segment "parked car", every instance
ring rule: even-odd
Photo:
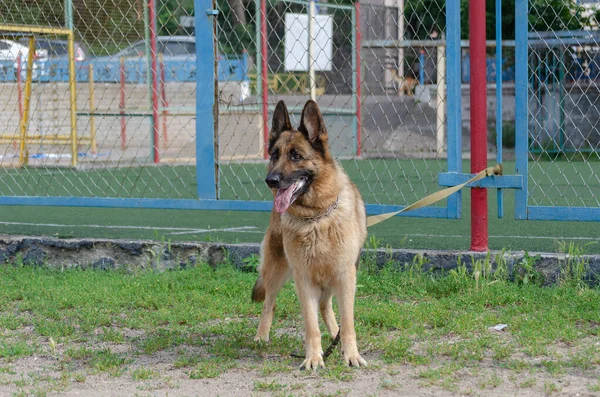
[[[61,58],[68,58],[68,40],[58,40],[41,38],[36,40],[36,57],[40,63],[50,59]],[[88,51],[86,47],[79,42],[75,42],[74,49],[76,62],[81,62],[86,60]],[[18,41],[24,45],[28,45],[28,39],[22,39]]]
[[[0,60],[16,61],[20,53],[24,58],[27,58],[29,51],[28,47],[17,42],[9,40],[2,39],[0,42]]]
[[[172,59],[188,59],[196,56],[195,36],[157,36],[157,53]],[[125,49],[107,57],[101,57],[104,58],[116,59],[125,58],[138,58],[146,56],[146,42],[142,40],[134,43]]]
[[[196,59],[196,41],[194,36],[157,36],[157,53],[162,55],[166,71],[166,81],[195,81]],[[125,59],[125,73],[128,81],[143,83],[146,78],[147,63],[143,60],[146,58],[147,43],[141,40],[114,54],[93,59],[97,73],[96,78],[98,82],[120,82],[120,65],[121,59]],[[250,94],[250,87],[248,75],[249,62],[247,53],[237,55],[229,55],[217,54],[218,68],[217,74],[219,82],[219,89],[223,101],[230,103],[243,102]]]
[[[44,77],[48,76],[51,72],[51,65],[49,65],[49,61],[60,61],[60,63],[65,64],[68,62],[68,40],[52,39],[41,38],[36,39],[35,46],[36,50],[35,55],[36,62],[39,66],[40,71],[36,75]],[[75,62],[82,62],[86,60],[87,56],[87,49],[80,42],[75,42],[74,51],[74,58]],[[28,39],[20,39],[19,42],[23,45],[28,45]]]
[[[14,41],[5,39],[0,39],[0,61],[7,61],[12,62],[12,68],[14,68],[15,75],[19,66],[18,60],[20,59],[21,73],[21,78],[25,78],[26,76],[27,61],[29,53],[29,47]],[[38,73],[39,65],[36,60],[33,64],[33,79],[38,78]],[[2,67],[5,68],[6,64]]]

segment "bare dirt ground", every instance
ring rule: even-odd
[[[502,368],[487,359],[472,365],[456,365],[444,358],[426,365],[391,365],[383,363],[377,353],[367,351],[362,356],[370,362],[368,368],[312,372],[298,371],[295,360],[291,363],[280,357],[275,371],[268,371],[261,360],[238,361],[236,367],[212,377],[192,379],[190,368],[175,368],[173,364],[182,350],[199,352],[197,347],[178,346],[178,352],[163,350],[151,355],[135,355],[125,370],[119,373],[94,372],[65,362],[62,352],[70,346],[58,346],[46,355],[32,356],[14,361],[0,370],[0,395],[115,396],[237,396],[260,395],[329,396],[457,396],[462,395],[485,396],[599,396],[598,378],[585,373],[559,372],[551,374],[543,370],[520,369],[509,366]],[[116,353],[123,353],[129,350],[124,344],[106,344],[93,348],[107,348]],[[339,355],[334,354],[325,365],[339,367],[335,361],[341,361]],[[274,357],[265,357],[264,360],[273,362]],[[600,341],[589,341],[599,345]],[[141,368],[147,376],[140,374]]]

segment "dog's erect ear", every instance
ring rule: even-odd
[[[272,127],[269,136],[269,152],[273,144],[278,138],[280,134],[284,131],[288,130],[292,130],[291,122],[287,108],[283,100],[278,102],[278,103],[273,114]]]
[[[329,158],[328,147],[328,138],[323,117],[315,101],[308,100],[303,108],[300,125],[297,130],[304,134],[314,148],[324,156]]]
[[[308,100],[303,109],[301,120],[298,130],[306,135],[310,142],[314,145],[318,145],[319,141],[323,142],[327,140],[327,133],[324,121],[316,102]]]

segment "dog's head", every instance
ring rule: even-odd
[[[315,101],[309,100],[304,106],[299,127],[295,130],[291,124],[287,108],[283,100],[278,103],[274,112],[272,128],[269,136],[268,151],[270,156],[269,171],[265,181],[275,194],[274,207],[277,212],[282,214],[299,198],[308,193],[317,179],[321,170],[328,165],[334,163],[329,151],[327,133],[322,115]]]

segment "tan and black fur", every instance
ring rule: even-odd
[[[261,260],[258,279],[252,293],[253,301],[264,301],[256,341],[268,341],[274,312],[277,293],[288,280],[293,277],[301,306],[305,329],[306,357],[301,368],[314,369],[324,366],[321,338],[318,322],[319,311],[332,338],[336,336],[339,329],[332,307],[332,296],[336,297],[340,314],[342,352],[345,362],[352,366],[367,365],[358,352],[354,323],[354,304],[358,258],[367,234],[365,207],[359,192],[329,151],[327,133],[323,119],[315,101],[308,101],[303,109],[300,125],[297,130],[292,127],[286,106],[281,100],[275,109],[268,147],[271,158],[266,181],[275,196],[275,204],[261,248]],[[289,193],[292,188],[291,204],[284,198],[285,192]]]
[[[398,88],[399,93],[401,93],[407,96],[414,96],[416,88],[420,82],[418,80],[412,77],[406,76],[402,77],[398,75],[394,69],[392,77]]]

